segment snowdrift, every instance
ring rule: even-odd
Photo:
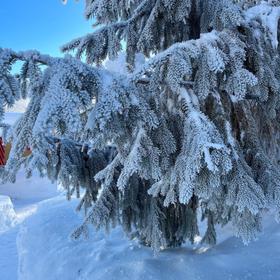
[[[34,172],[34,176],[30,178],[26,178],[24,171],[20,170],[17,176],[16,183],[6,183],[3,185],[0,184],[0,194],[9,196],[13,200],[17,200],[23,202],[39,201],[53,197],[59,194],[58,188],[56,183],[52,184],[47,178],[41,178],[38,173],[39,172]]]
[[[57,184],[51,184],[50,181],[45,178],[40,178],[37,172],[34,172],[34,176],[29,179],[25,178],[23,171],[20,171],[17,177],[17,182],[14,184],[8,183],[0,184],[0,280],[17,280],[18,278],[17,274],[18,266],[18,255],[16,243],[17,235],[22,222],[29,216],[36,212],[38,202],[58,195],[60,193],[57,189]]]
[[[7,196],[0,195],[0,234],[3,233],[8,230],[15,225],[17,220],[16,213],[15,213],[13,205],[10,198]]]
[[[254,279],[254,280],[277,279],[280,274],[280,235],[279,226],[269,216],[266,220],[264,231],[257,241],[244,246],[241,241],[234,237],[230,237],[226,230],[219,231],[220,240],[217,246],[212,248],[200,246],[192,247],[187,245],[182,248],[164,251],[155,257],[151,249],[141,246],[135,241],[129,241],[123,234],[120,228],[116,228],[108,235],[102,232],[92,232],[87,240],[74,241],[69,238],[70,234],[82,220],[82,215],[78,215],[75,211],[78,200],[67,202],[62,196],[40,203],[37,212],[27,220],[21,228],[18,238],[19,270],[19,280],[25,280],[46,279],[50,280],[59,279],[75,280],[82,279],[106,280],[145,279],[177,280],[184,279],[197,280]]]

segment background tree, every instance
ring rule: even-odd
[[[34,52],[17,53],[10,50],[0,49],[0,88],[2,107],[13,104],[19,98],[30,97],[30,102],[26,112],[15,126],[6,134],[13,142],[11,155],[2,175],[3,180],[15,180],[15,174],[22,165],[30,176],[34,167],[53,180],[58,180],[67,189],[68,199],[76,192],[80,197],[80,188],[84,189],[78,209],[84,208],[86,212],[85,222],[73,235],[77,237],[86,232],[88,224],[92,224],[97,228],[108,228],[120,224],[129,236],[137,238],[154,249],[178,246],[187,240],[193,241],[199,233],[198,218],[206,219],[208,226],[202,241],[212,244],[216,242],[215,225],[232,222],[236,234],[248,243],[261,228],[261,215],[264,209],[273,209],[278,217],[280,208],[279,135],[280,77],[278,40],[280,9],[278,1],[184,0],[86,0],[85,17],[95,19],[95,28],[93,33],[74,40],[61,48],[65,52],[74,51],[77,58],[67,55],[63,58],[54,58]],[[127,71],[118,74],[110,63],[104,68],[103,61],[115,59],[123,49],[125,51]],[[11,75],[11,67],[16,60],[24,61],[20,75]],[[27,146],[32,148],[32,154],[26,158],[21,155]]]

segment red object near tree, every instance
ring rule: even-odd
[[[0,166],[6,165],[4,164],[6,163],[5,156],[5,149],[3,143],[2,137],[0,137]]]

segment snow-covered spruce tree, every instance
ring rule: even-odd
[[[213,245],[216,241],[215,225],[233,223],[236,235],[249,242],[261,228],[261,215],[264,208],[275,211],[277,217],[280,212],[280,172],[279,168],[280,152],[279,148],[280,64],[278,43],[280,10],[279,1],[182,0],[86,0],[85,16],[96,20],[94,32],[69,43],[62,47],[64,52],[74,51],[77,58],[67,55],[63,58],[54,58],[40,54],[34,51],[17,53],[6,49],[0,49],[0,96],[2,105],[1,118],[4,106],[13,104],[15,100],[28,96],[30,101],[27,111],[6,136],[13,142],[10,158],[2,175],[3,180],[15,180],[15,175],[21,166],[25,167],[29,176],[35,168],[51,179],[60,181],[67,190],[69,199],[75,192],[80,197],[80,188],[84,189],[79,207],[86,210],[85,223],[73,234],[75,238],[86,232],[88,225],[109,229],[119,223],[130,237],[135,237],[156,250],[180,245],[187,240],[193,241],[199,230],[198,222],[201,217],[207,220],[208,227],[202,240]],[[103,61],[114,59],[125,49],[127,73],[119,73],[110,67],[103,67]],[[24,63],[20,75],[11,75],[11,66],[19,60]],[[23,151],[28,145],[33,151],[29,157],[23,157]],[[80,57],[86,57],[86,63],[81,62]],[[137,60],[142,54],[142,64]]]

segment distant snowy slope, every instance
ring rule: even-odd
[[[46,178],[41,178],[37,172],[34,172],[34,176],[30,178],[26,178],[23,169],[18,174],[16,183],[10,183],[0,184],[0,194],[10,196],[12,200],[23,201],[35,201],[35,202],[50,198],[59,194],[57,187],[57,183],[53,184]]]
[[[5,112],[4,122],[7,124],[12,125],[21,117],[22,113],[16,112],[7,112],[6,114]]]
[[[69,237],[70,233],[83,219],[74,211],[78,201],[67,202],[62,196],[47,201],[40,204],[37,212],[27,220],[22,228],[18,238],[19,270],[19,280],[53,280],[58,279],[77,280],[82,279],[87,280],[91,279],[98,280],[149,280],[183,280],[187,279],[194,280],[241,280],[246,279],[258,280],[279,279],[280,271],[280,235],[279,226],[269,218],[265,224],[264,233],[259,236],[259,240],[251,243],[247,246],[243,245],[240,240],[229,236],[227,231],[219,231],[220,240],[217,246],[212,248],[204,247],[191,248],[186,246],[177,249],[162,251],[158,257],[154,257],[152,250],[139,245],[135,242],[127,240],[119,227],[112,231],[109,236],[101,232],[91,234],[88,240],[72,241]]]

